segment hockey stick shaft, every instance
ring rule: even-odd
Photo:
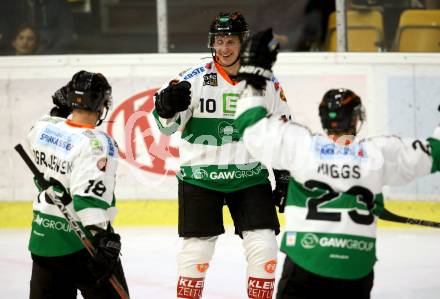
[[[435,228],[440,228],[440,222],[418,219],[402,216],[395,214],[388,210],[388,209],[384,208],[384,211],[380,214],[379,218],[386,221],[390,221],[400,223],[413,225],[417,225]]]
[[[48,192],[46,193],[59,209],[73,230],[92,257],[95,256],[96,250],[93,245],[87,237],[84,231],[79,224],[80,222],[75,220],[70,212],[59,198],[54,194]],[[44,178],[43,173],[40,172],[29,156],[26,152],[21,144],[17,144],[14,148],[18,153],[32,172],[41,187],[45,189],[49,188],[50,186]],[[113,274],[109,279],[112,286],[122,299],[129,299],[129,296],[121,284]]]

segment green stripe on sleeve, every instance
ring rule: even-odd
[[[180,125],[181,121],[180,115],[178,115],[177,119],[171,125],[167,127],[164,127],[160,121],[160,117],[157,112],[155,108],[152,112],[157,124],[159,129],[162,133],[166,135],[170,135],[176,132],[178,129]]]
[[[431,173],[433,173],[437,171],[440,171],[440,140],[433,138],[428,138],[427,141],[428,141],[431,148],[431,152],[433,160],[432,168],[431,169]]]
[[[248,127],[253,125],[267,115],[267,111],[265,107],[260,106],[258,107],[250,108],[239,116],[235,121],[234,124],[237,129],[240,136],[242,136],[245,129]]]
[[[77,212],[87,208],[97,208],[106,209],[110,208],[110,205],[106,202],[100,199],[92,197],[84,197],[76,195],[75,195],[73,199],[74,206],[74,210]]]

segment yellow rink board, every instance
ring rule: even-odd
[[[116,217],[115,226],[177,226],[177,200],[120,200],[117,205],[119,212]],[[440,202],[424,201],[406,201],[388,200],[385,204],[388,209],[397,214],[404,216],[440,222]],[[32,206],[31,202],[22,202],[0,201],[0,228],[23,228],[30,227],[32,216]],[[407,225],[379,220],[379,227],[408,228],[410,227],[415,228],[419,226]],[[224,209],[224,218],[227,225],[233,224],[226,207]],[[280,219],[282,226],[284,223],[284,215],[280,213]]]

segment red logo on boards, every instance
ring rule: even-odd
[[[175,175],[175,171],[165,168],[167,158],[176,158],[179,156],[177,148],[170,146],[170,137],[162,134],[155,134],[155,129],[157,126],[153,119],[152,113],[154,106],[154,102],[153,97],[158,88],[154,88],[137,94],[122,102],[113,112],[109,118],[106,132],[118,142],[120,158],[124,159],[135,167],[144,171],[158,174]],[[150,163],[142,163],[138,160],[144,161],[138,152],[139,147],[145,147]],[[116,127],[120,128],[121,121],[124,130],[121,138],[115,138],[116,132]],[[139,136],[140,131],[141,139]]]

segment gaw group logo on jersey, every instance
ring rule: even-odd
[[[303,248],[308,249],[313,249],[318,243],[319,245],[319,240],[318,236],[312,233],[306,233],[301,240],[301,244]]]
[[[208,178],[208,176],[209,176],[207,171],[203,169],[197,169],[193,171],[193,175],[192,176],[194,179],[201,180]]]
[[[34,216],[33,222],[34,222],[41,227],[54,230],[61,231],[70,232],[72,229],[70,225],[65,221],[57,221],[52,219],[48,219],[43,217],[39,215]]]
[[[305,233],[301,240],[301,246],[306,249],[312,249],[316,247],[316,246],[338,248],[354,250],[361,251],[370,251],[374,249],[375,243],[374,241],[362,240],[349,238],[335,237],[326,236],[320,237],[313,233]]]
[[[161,175],[172,176],[176,173],[177,167],[173,168],[168,165],[169,159],[177,159],[179,155],[177,148],[170,145],[170,136],[162,135],[158,129],[152,114],[154,107],[154,101],[153,97],[158,88],[153,88],[134,95],[117,106],[109,118],[107,129],[108,134],[114,138],[118,143],[120,157],[136,168],[143,171]]]

